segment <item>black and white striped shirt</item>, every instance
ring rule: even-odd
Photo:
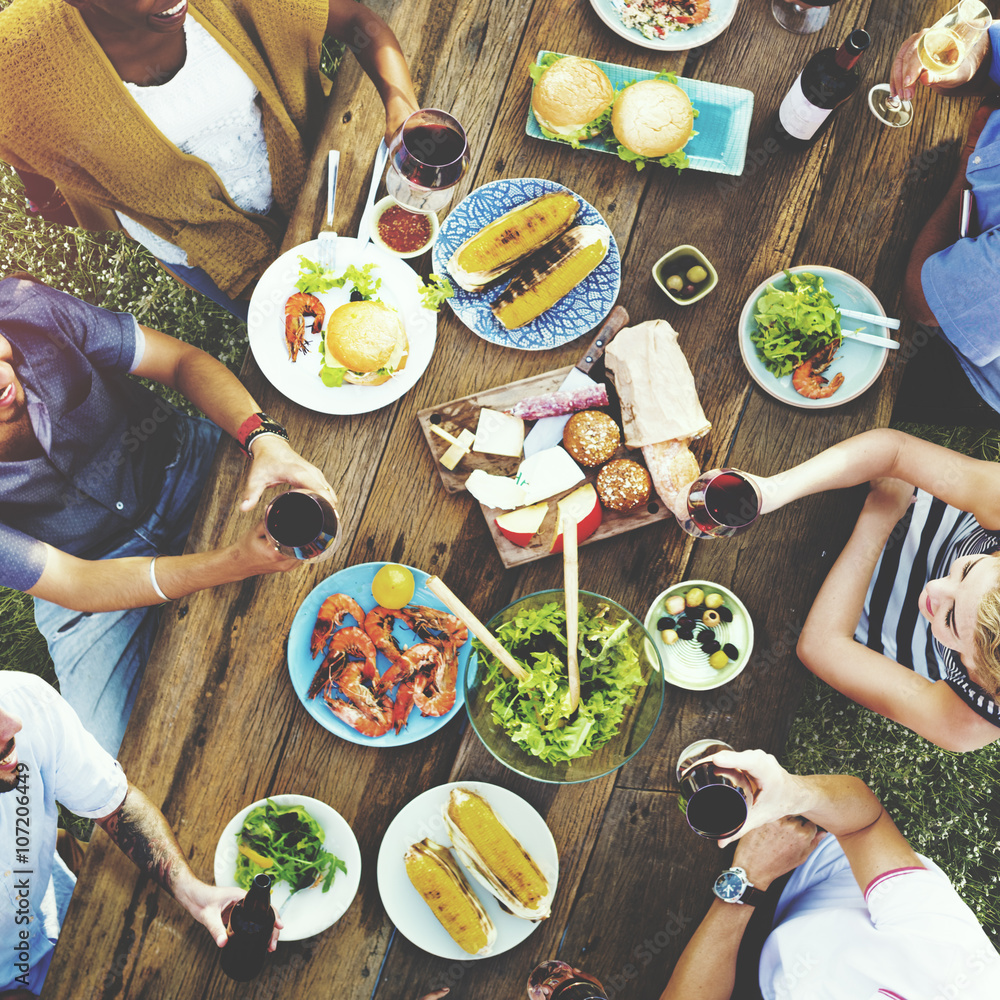
[[[947,575],[955,559],[972,554],[991,553],[1000,549],[1000,533],[990,532],[980,526],[973,515],[952,507],[918,489],[915,502],[900,521],[883,550],[869,586],[861,619],[855,633],[855,639],[933,681],[942,679],[978,714],[1000,727],[1000,707],[995,700],[971,680],[957,653],[943,646],[932,634],[929,623],[919,611],[918,597],[927,581]]]

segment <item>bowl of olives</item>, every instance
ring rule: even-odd
[[[660,655],[666,682],[690,690],[710,690],[724,685],[740,674],[749,660],[754,645],[754,629],[750,613],[732,591],[714,582],[702,580],[690,580],[675,584],[656,597],[646,614],[645,627],[655,648]]]
[[[652,269],[653,278],[664,293],[676,304],[684,306],[692,304],[705,297],[718,284],[718,275],[714,267],[704,254],[692,245],[682,245],[674,248],[658,260]]]

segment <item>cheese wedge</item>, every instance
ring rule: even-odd
[[[405,869],[411,882],[448,933],[463,950],[473,955],[488,955],[491,951],[497,935],[496,929],[475,893],[446,848],[428,838],[408,848],[404,856]]]

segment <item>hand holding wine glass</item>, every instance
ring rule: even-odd
[[[957,67],[943,73],[928,68],[920,58],[920,44],[930,29],[924,29],[910,36],[899,49],[894,60],[889,85],[891,93],[906,101],[912,100],[915,95],[917,83],[937,89],[952,89],[968,83],[976,73],[990,45],[986,32],[970,48],[967,58]]]

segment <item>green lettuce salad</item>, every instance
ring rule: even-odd
[[[791,288],[782,291],[770,282],[757,303],[754,315],[757,327],[749,335],[765,367],[777,377],[790,373],[811,355],[841,337],[840,313],[821,277],[805,272],[794,273],[786,269],[785,274]]]
[[[530,673],[529,679],[519,682],[482,646],[476,642],[483,683],[493,720],[525,751],[551,764],[588,756],[616,735],[625,713],[646,682],[641,673],[641,650],[632,645],[629,620],[610,620],[611,606],[602,603],[593,613],[581,606],[579,613],[579,668],[582,695],[576,712],[568,719],[569,691],[566,663],[566,616],[563,606],[554,602],[523,611],[495,630],[498,640]]]
[[[328,891],[338,871],[346,873],[346,863],[324,849],[325,832],[316,820],[300,805],[281,806],[269,798],[265,804],[251,810],[237,836],[237,863],[235,879],[239,886],[248,890],[256,874],[265,872],[275,881],[286,881],[293,893],[322,881],[322,892]]]

